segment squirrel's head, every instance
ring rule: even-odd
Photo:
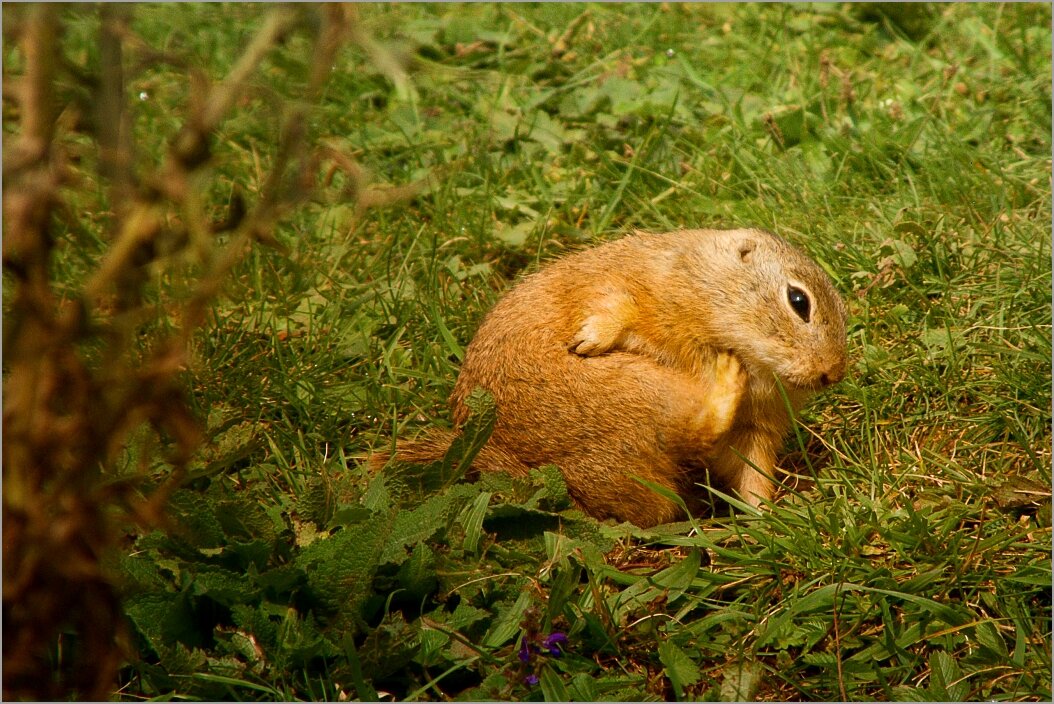
[[[810,258],[778,236],[762,230],[732,230],[710,240],[699,240],[706,250],[697,261],[719,262],[720,271],[699,271],[701,285],[716,288],[707,297],[707,306],[711,309],[712,337],[736,353],[757,378],[777,376],[785,386],[802,391],[816,391],[842,380],[846,370],[846,306],[826,272]]]

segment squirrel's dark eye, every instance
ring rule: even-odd
[[[800,289],[790,285],[787,290],[788,302],[797,315],[805,322],[810,322],[811,305],[808,295]]]

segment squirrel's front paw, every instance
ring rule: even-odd
[[[714,380],[716,387],[720,390],[740,394],[745,389],[748,379],[748,373],[735,355],[728,350],[718,353],[714,363]]]
[[[726,430],[731,427],[735,415],[740,402],[747,387],[749,376],[747,371],[732,352],[720,352],[714,362],[711,398],[711,403],[717,422],[714,426]]]
[[[575,336],[569,347],[572,352],[581,356],[596,356],[606,353],[614,347],[621,332],[621,326],[617,322],[600,315],[591,315],[585,321]]]

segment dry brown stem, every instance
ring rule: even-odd
[[[3,263],[13,294],[5,303],[5,364],[3,422],[3,529],[4,697],[24,699],[110,698],[119,666],[128,658],[119,593],[103,564],[131,523],[158,524],[170,493],[179,486],[203,432],[188,406],[181,378],[188,365],[188,343],[235,265],[256,241],[273,242],[277,220],[311,192],[319,164],[309,147],[305,101],[287,111],[276,160],[257,201],[233,213],[226,244],[219,246],[209,217],[210,142],[253,79],[262,61],[291,33],[318,26],[306,98],[317,99],[354,21],[352,7],[276,8],[224,79],[211,87],[200,72],[190,75],[198,90],[162,164],[138,164],[127,104],[127,46],[140,55],[156,55],[129,30],[133,8],[104,6],[85,9],[42,4],[26,8],[18,40],[26,68],[21,76],[5,76],[5,97],[17,103],[16,145],[5,153],[3,203]],[[94,185],[72,180],[65,156],[70,126],[59,122],[61,73],[77,84],[95,86],[93,139],[98,148],[97,176],[109,191],[109,246],[75,297],[58,292],[51,265],[56,252],[55,224],[77,218],[70,192]],[[166,254],[197,262],[203,270],[182,305],[181,326],[173,335],[155,334],[142,346],[143,296],[149,266],[164,266]],[[63,57],[60,36],[65,12],[98,12],[100,66],[94,78]],[[148,426],[153,447],[167,448],[165,458],[141,463],[141,473],[160,462],[169,469],[158,477],[116,475],[115,464],[132,436]],[[318,13],[315,23],[302,21],[306,12]]]

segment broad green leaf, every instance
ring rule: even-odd
[[[975,635],[978,643],[994,653],[1002,659],[1008,658],[1008,653],[1005,641],[999,632],[994,622],[990,620],[985,620],[975,626]]]
[[[385,520],[367,521],[345,528],[327,537],[317,539],[298,554],[293,564],[303,571],[315,598],[328,608],[339,609],[354,619],[361,605],[371,593],[373,575],[381,563],[380,558],[392,528]]]
[[[660,642],[657,649],[659,658],[662,663],[666,674],[670,681],[678,700],[683,699],[684,695],[684,687],[694,684],[700,679],[701,675],[699,668],[688,655],[672,641],[667,639]]]
[[[496,610],[497,617],[482,641],[483,645],[490,648],[496,648],[503,645],[520,632],[523,616],[532,601],[530,590],[523,590],[515,602],[507,607]]]
[[[948,653],[939,650],[934,652],[929,656],[930,677],[927,691],[934,701],[963,701],[968,693],[969,689],[967,682],[963,680],[961,670],[955,661]]]
[[[565,702],[570,701],[569,695],[560,676],[550,666],[543,666],[539,675],[539,685],[543,694],[545,701],[550,702]]]
[[[764,669],[760,663],[747,660],[736,660],[725,666],[720,690],[722,701],[741,702],[753,701],[760,685]]]

